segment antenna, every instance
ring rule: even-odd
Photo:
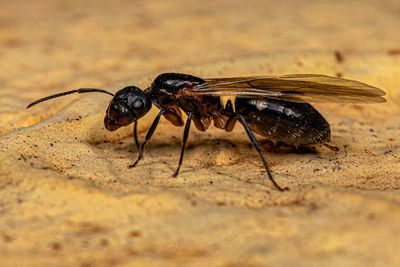
[[[55,98],[63,96],[70,94],[76,93],[80,93],[97,92],[108,94],[112,96],[114,96],[115,95],[111,93],[102,89],[88,88],[82,88],[74,90],[73,90],[60,93],[48,96],[37,100],[29,104],[26,108],[27,109],[39,103]]]

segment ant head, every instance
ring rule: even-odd
[[[114,96],[108,107],[106,115],[104,120],[105,128],[110,131],[113,131],[123,126],[126,126],[133,122],[135,122],[149,111],[152,105],[151,99],[139,88],[132,86],[128,86],[117,92],[115,95],[102,89],[90,88],[81,88],[52,95],[39,99],[29,104],[26,108],[29,108],[39,103],[52,99],[75,93],[81,93],[98,92],[107,94]]]
[[[136,121],[145,115],[151,109],[152,103],[149,97],[140,89],[134,86],[128,86],[117,92],[107,108],[106,115],[104,119],[104,124],[106,129],[110,131],[114,131],[123,126],[127,126],[131,123]]]

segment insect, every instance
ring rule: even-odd
[[[375,87],[356,81],[315,74],[298,74],[273,77],[265,76],[202,79],[191,75],[178,73],[163,73],[156,77],[151,86],[144,91],[134,86],[128,86],[119,91],[115,95],[105,90],[92,88],[84,88],[60,93],[42,98],[33,102],[26,107],[29,108],[41,102],[58,97],[74,93],[100,92],[114,96],[108,106],[104,120],[105,128],[110,131],[114,131],[121,127],[126,126],[134,122],[134,137],[138,153],[138,158],[130,167],[134,167],[143,157],[143,151],[156,129],[162,115],[175,126],[184,126],[183,141],[178,166],[173,177],[178,175],[182,162],[192,120],[197,130],[206,131],[213,121],[214,126],[230,133],[238,121],[243,125],[248,136],[258,152],[270,180],[277,189],[281,191],[288,189],[280,186],[274,179],[254,134],[255,133],[275,143],[282,143],[294,146],[318,144],[323,144],[330,141],[330,125],[319,112],[307,102],[371,103],[381,103],[386,101],[383,97],[385,92]],[[138,141],[137,134],[137,121],[151,110],[152,104],[161,109],[151,125],[141,146]],[[185,123],[183,119],[182,111],[188,115]]]

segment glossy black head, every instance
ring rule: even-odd
[[[142,117],[151,109],[152,103],[148,96],[140,89],[134,86],[130,86],[124,88],[116,93],[114,97],[107,108],[106,115],[104,119],[104,124],[106,129],[110,131],[114,131],[123,126],[127,126],[131,123],[136,121]]]

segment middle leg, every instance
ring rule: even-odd
[[[185,127],[183,138],[183,143],[180,156],[179,163],[176,171],[173,176],[174,177],[176,177],[178,175],[183,159],[184,151],[188,136],[189,133],[192,116],[192,112],[189,112]]]

